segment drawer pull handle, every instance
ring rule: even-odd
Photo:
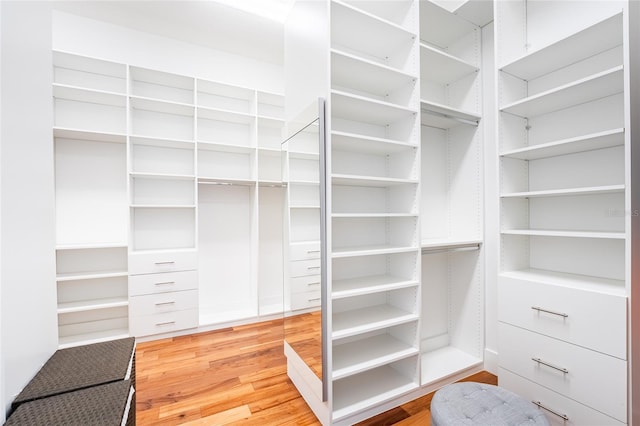
[[[154,304],[157,306],[159,306],[172,305],[176,303],[175,301],[170,301],[166,302],[160,302]]]
[[[536,357],[530,359],[533,359],[531,360],[537,363],[551,368],[561,372],[567,374],[569,373],[568,369],[554,365],[545,361],[544,361],[539,358],[534,358]]]
[[[321,253],[320,252],[319,248],[318,250],[307,250],[307,254]]]
[[[530,308],[539,312],[543,312],[548,313],[554,315],[561,316],[559,317],[567,318],[568,316],[568,314],[549,310],[534,306],[533,306]]]
[[[164,326],[171,325],[175,324],[175,321],[168,321],[166,322],[156,323],[156,326]]]
[[[320,269],[320,266],[310,266],[306,268],[309,270]]]
[[[160,262],[155,262],[155,265],[162,265],[175,264],[175,261],[164,261]]]
[[[308,287],[322,284],[319,282],[313,282],[311,283],[306,284],[308,285]]]
[[[153,285],[157,286],[168,285],[172,285],[175,284],[175,281],[168,281],[164,282],[158,282]]]
[[[321,300],[321,298],[317,297],[319,298],[308,299],[308,302],[316,302]]]
[[[545,406],[539,401],[532,401],[535,405],[544,410],[548,411],[548,412],[561,418],[565,421],[569,421],[569,417],[565,414],[562,414],[555,411]]]

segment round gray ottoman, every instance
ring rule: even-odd
[[[521,425],[531,426],[535,425],[548,426],[548,421],[541,410],[533,404],[512,392],[497,386],[473,382],[461,382],[445,386],[436,392],[431,403],[431,421],[433,426],[465,426],[469,425],[496,426],[517,426]]]

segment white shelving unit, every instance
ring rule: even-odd
[[[422,304],[421,339],[421,385],[432,388],[482,367],[483,357],[483,252],[482,247],[483,233],[482,170],[483,153],[482,130],[482,81],[480,67],[482,60],[481,30],[479,26],[455,13],[429,1],[420,1],[420,60],[422,160],[421,189]]]
[[[54,52],[54,82],[56,177],[59,325],[61,347],[128,335],[150,336],[272,315],[283,312],[281,293],[282,265],[281,228],[276,225],[283,222],[284,190],[282,186],[280,151],[281,129],[284,123],[284,103],[282,95],[63,52]],[[241,192],[243,199],[231,216],[220,217],[225,228],[222,233],[212,223]],[[235,255],[224,263],[214,262],[217,247]],[[234,306],[235,289],[246,288],[248,293],[238,292],[243,307]],[[235,251],[228,248],[239,238],[242,242]],[[238,265],[248,276],[236,274]]]
[[[615,403],[595,400],[585,386],[569,388],[549,382],[542,369],[528,367],[532,354],[552,364],[560,363],[572,372],[571,383],[592,379],[589,374],[582,373],[577,359],[600,358],[599,364],[615,364],[606,378],[599,379],[599,387],[610,389],[611,394],[626,394],[627,296],[629,221],[625,218],[630,187],[628,164],[628,113],[625,109],[628,75],[623,21],[627,12],[625,2],[540,2],[524,1],[496,4],[498,84],[501,226],[500,272],[498,276],[500,336],[500,383],[528,397],[539,398],[540,403],[558,413],[569,413],[572,422],[603,416],[598,423],[627,424],[627,401],[617,397]],[[598,306],[603,315],[583,312],[578,306]],[[598,321],[597,329],[591,327],[588,338],[581,337],[588,321]],[[571,360],[559,358],[559,354],[585,351]],[[523,350],[511,351],[507,348],[518,346]],[[530,342],[539,342],[534,350]],[[540,391],[543,387],[552,391],[545,393]],[[545,16],[544,22],[535,16]]]

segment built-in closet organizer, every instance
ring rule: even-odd
[[[284,39],[289,61],[284,68],[295,70],[297,77],[287,81],[287,116],[319,97],[326,99],[326,209],[327,293],[322,312],[326,315],[325,376],[328,383],[320,383],[313,370],[291,350],[286,350],[291,378],[322,424],[352,424],[415,398],[482,367],[483,335],[482,201],[482,135],[479,130],[481,111],[481,27],[428,1],[384,1],[334,0],[325,2],[297,1]],[[295,31],[308,27],[317,39],[303,43]],[[311,244],[316,235],[305,235],[301,244]],[[328,74],[324,75],[323,61],[328,62]]]
[[[58,51],[53,53],[56,187],[57,280],[60,347],[128,336],[149,336],[249,319],[282,312],[282,254],[281,237],[284,201],[281,173],[280,142],[284,103],[281,95]]]
[[[629,203],[630,183],[628,127],[628,63],[626,27],[626,2],[614,1],[599,2],[517,1],[496,3],[496,45],[498,72],[498,129],[500,161],[501,235],[499,286],[499,383],[531,400],[545,410],[554,425],[618,425],[627,423],[627,296],[630,289],[629,275],[630,226]]]

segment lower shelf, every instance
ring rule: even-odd
[[[428,352],[422,354],[421,363],[421,385],[424,386],[446,378],[465,370],[482,364],[482,359],[467,353],[457,348],[449,346]]]
[[[113,340],[129,337],[128,329],[114,329],[112,330],[100,331],[91,333],[72,335],[70,336],[60,337],[59,342],[59,349],[64,349],[64,348]]]
[[[387,365],[341,380],[334,382],[333,397],[333,420],[338,421],[346,417],[368,408],[374,407],[393,398],[412,391],[419,387],[418,383],[402,374],[393,368]]]

